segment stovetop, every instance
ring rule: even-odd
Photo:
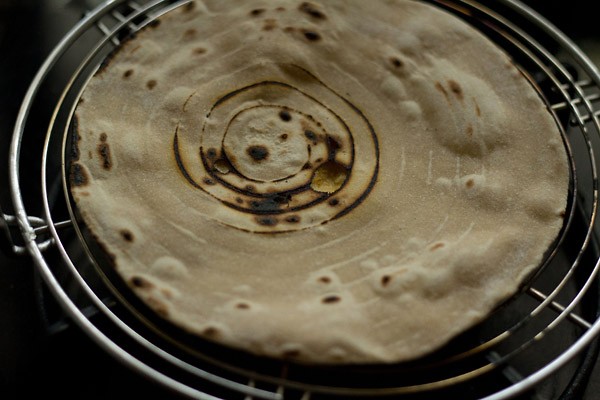
[[[112,359],[73,326],[59,318],[49,321],[39,305],[44,303],[45,292],[32,264],[27,258],[9,257],[0,253],[0,352],[0,397],[7,399],[27,398],[40,393],[50,397],[96,399],[135,397],[164,398],[178,398],[173,394],[149,382]],[[80,19],[84,11],[99,2],[92,0],[46,0],[40,5],[40,0],[1,0],[0,5],[0,53],[2,57],[0,64],[0,154],[7,154],[14,121],[26,89],[43,60],[64,34]],[[530,4],[553,21],[556,25],[579,43],[592,58],[600,59],[600,33],[594,32],[592,20],[582,24],[581,19],[594,13],[580,13],[575,6],[565,10],[560,1],[530,0]],[[600,391],[600,362],[596,362],[594,372],[582,400],[598,400]],[[5,205],[10,202],[7,186],[8,177],[6,168],[0,168],[0,204]]]

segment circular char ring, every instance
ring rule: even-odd
[[[181,152],[180,130],[193,123],[185,119],[199,117],[193,112],[186,110],[174,134],[174,151],[178,167],[189,182],[219,201],[222,205],[238,212],[235,218],[228,218],[226,213],[218,215],[219,222],[244,230],[266,233],[286,232],[323,224],[347,214],[367,196],[376,181],[379,155],[377,137],[372,125],[358,108],[318,79],[308,71],[293,65],[280,65],[280,70],[292,72],[283,79],[262,80],[242,86],[219,97],[205,115],[197,145],[199,158],[185,160]],[[200,167],[200,174],[191,174],[190,162]]]

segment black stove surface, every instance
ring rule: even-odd
[[[149,382],[115,361],[75,327],[59,318],[48,320],[43,304],[47,303],[46,293],[31,261],[26,257],[9,257],[0,252],[0,398],[9,399],[29,398],[41,393],[50,398],[76,399],[112,399],[136,397],[157,398],[179,398],[174,394]],[[0,102],[0,159],[4,160],[7,153],[14,122],[27,87],[45,58],[60,39],[81,17],[84,11],[93,7],[99,1],[71,0],[0,0]],[[594,25],[590,19],[589,24],[573,23],[573,18],[583,18],[571,7],[565,12],[555,1],[531,0],[533,6],[556,23],[565,32],[585,44],[586,50],[600,47],[600,34],[585,27]],[[600,362],[597,363],[584,395],[579,394],[572,399],[595,400],[600,398]],[[10,214],[11,210],[6,208],[10,201],[7,186],[7,168],[3,166],[0,170],[0,202],[4,212]],[[545,399],[536,395],[535,399]]]

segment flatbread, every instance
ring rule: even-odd
[[[390,363],[418,358],[438,348],[485,317],[515,292],[538,266],[562,227],[569,184],[568,159],[560,131],[542,99],[507,56],[474,28],[443,10],[414,1],[206,1],[198,1],[169,13],[125,43],[90,80],[76,111],[78,131],[70,173],[71,191],[83,220],[112,259],[119,276],[160,316],[195,335],[256,354],[311,363]]]

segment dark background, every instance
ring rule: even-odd
[[[32,264],[25,259],[5,257],[0,253],[0,399],[28,398],[39,393],[51,398],[105,399],[110,398],[142,397],[155,398],[164,393],[115,363],[86,338],[70,329],[48,340],[42,332],[38,304],[34,291],[36,279]],[[90,8],[99,1],[37,0],[0,0],[0,161],[0,205],[5,213],[11,214],[7,183],[7,166],[5,162],[14,122],[21,102],[29,83],[45,58],[60,39],[81,17],[83,9]],[[600,63],[600,32],[597,13],[591,11],[594,1],[573,0],[567,1],[528,0],[529,4],[570,36],[595,60]],[[600,367],[598,363],[584,400],[600,399]],[[0,231],[0,241],[5,239]]]

